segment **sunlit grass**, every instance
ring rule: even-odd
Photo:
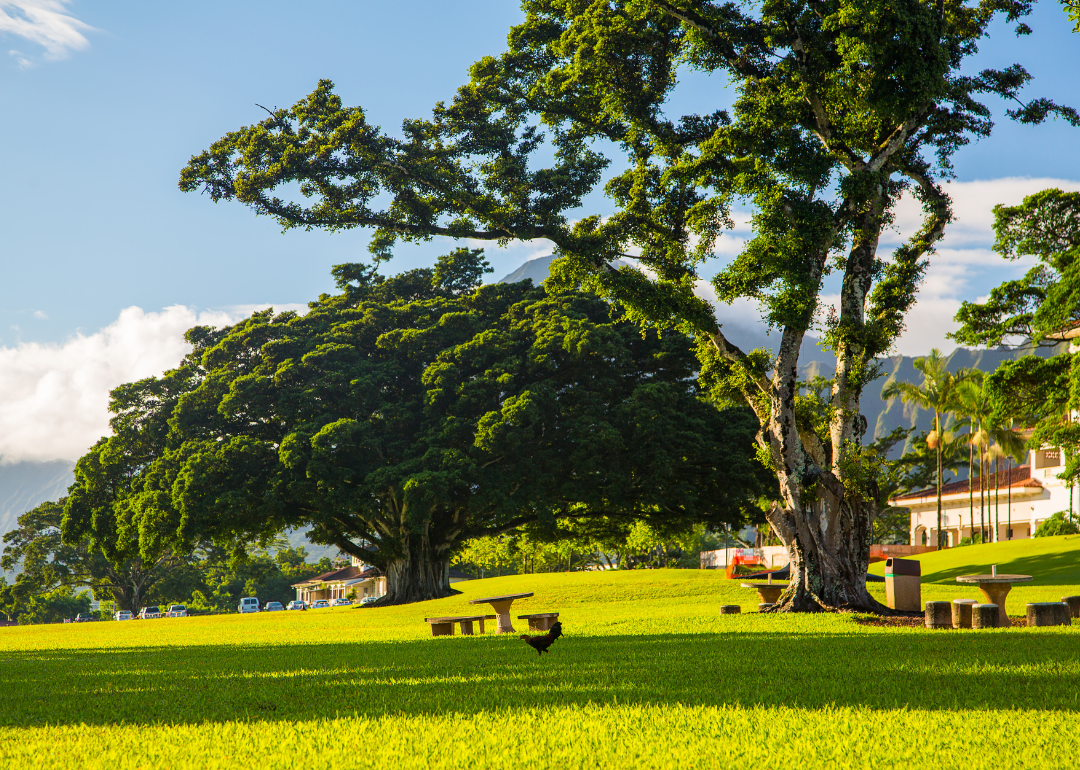
[[[750,613],[758,597],[714,571],[660,570],[518,576],[455,584],[463,594],[420,605],[0,629],[0,768],[155,768],[526,767],[854,767],[899,763],[913,767],[1072,767],[1080,712],[1080,627],[960,632],[861,626],[851,616],[769,616]],[[542,659],[514,636],[431,637],[424,616],[480,612],[468,598],[531,590],[536,596],[515,604],[513,614],[558,610],[567,634]],[[941,583],[923,589],[971,595],[972,588]],[[743,604],[745,615],[719,616],[721,604]]]

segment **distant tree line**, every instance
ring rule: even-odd
[[[145,606],[183,604],[193,613],[234,611],[242,596],[256,596],[265,601],[287,602],[296,597],[291,585],[334,568],[327,556],[311,564],[303,547],[295,548],[282,540],[266,548],[253,548],[239,556],[207,543],[186,554],[171,553],[149,565],[137,556],[126,562],[112,563],[85,537],[71,545],[63,542],[61,532],[65,500],[43,503],[19,517],[17,527],[5,535],[0,565],[5,571],[17,573],[13,584],[0,577],[0,613],[21,623],[50,623],[90,613],[92,599],[99,602],[103,619],[122,609],[136,613]]]

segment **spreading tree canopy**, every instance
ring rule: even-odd
[[[14,583],[0,591],[0,606],[8,615],[17,615],[30,609],[35,596],[41,596],[60,588],[90,587],[98,599],[111,598],[119,609],[137,612],[154,586],[186,563],[170,551],[150,560],[141,559],[136,548],[134,554],[121,557],[114,550],[112,560],[106,556],[91,537],[85,535],[65,543],[62,534],[65,499],[55,502],[44,502],[19,517],[17,527],[4,535],[4,548],[0,564],[5,571],[18,572]]]
[[[1004,282],[993,290],[985,303],[964,303],[956,317],[963,327],[951,336],[963,344],[997,346],[1021,343],[1055,347],[1080,338],[1080,193],[1049,189],[1025,198],[1019,206],[998,206],[994,208],[996,240],[993,249],[1006,258],[1035,257],[1036,263],[1022,278]],[[1060,447],[1065,450],[1066,467],[1064,477],[1074,484],[1080,477],[1080,426],[1076,417],[1080,412],[1080,356],[1073,349],[1047,358],[1031,355],[1003,363],[987,380],[988,393],[997,417],[1004,421],[1014,420],[1033,426],[1032,445]]]
[[[117,391],[126,398],[116,422],[156,435],[166,426],[162,448],[128,486],[122,516],[114,516],[117,540],[135,539],[149,556],[167,549],[185,552],[202,540],[223,543],[270,538],[286,527],[308,526],[311,537],[386,570],[389,604],[449,595],[449,559],[465,540],[534,525],[554,535],[571,521],[600,518],[647,522],[659,531],[684,531],[698,523],[736,523],[767,487],[752,447],[756,423],[746,409],[719,410],[699,392],[692,341],[676,331],[643,333],[597,296],[575,291],[548,293],[527,283],[477,286],[485,266],[479,251],[459,249],[429,268],[386,278],[359,264],[334,268],[341,294],[321,296],[306,314],[261,312],[227,330],[192,330],[197,349],[180,369]],[[71,503],[68,516],[92,527],[95,506]],[[98,483],[73,487],[73,499],[94,497]],[[139,444],[119,433],[102,444]],[[184,392],[173,398],[169,384],[187,383]]]
[[[624,306],[630,318],[647,325],[674,326],[699,340],[699,358],[723,398],[740,400],[757,413],[759,448],[780,482],[780,501],[769,513],[770,524],[790,549],[794,579],[776,609],[881,608],[866,592],[864,580],[876,494],[861,441],[866,426],[858,408],[864,385],[877,374],[873,362],[896,341],[933,248],[952,216],[941,184],[956,149],[992,131],[987,96],[1016,102],[1009,117],[1033,124],[1055,115],[1078,125],[1080,115],[1047,99],[1019,100],[1029,75],[1020,64],[970,75],[963,69],[999,16],[1027,35],[1028,0],[769,0],[757,4],[698,0],[524,0],[525,21],[511,29],[505,53],[480,59],[452,102],[436,104],[431,118],[406,120],[395,137],[370,124],[361,108],[343,106],[328,80],[290,108],[227,135],[191,160],[180,176],[181,190],[206,190],[214,200],[237,200],[291,228],[373,228],[372,250],[385,255],[395,241],[445,236],[504,242],[546,238],[554,247],[553,286],[583,285]],[[759,302],[766,323],[781,332],[779,354],[741,350],[726,337],[709,302],[695,292],[700,271],[739,204],[751,208],[754,238],[711,282],[721,303],[744,297]],[[799,421],[796,408],[798,355],[805,334],[819,321],[836,358],[829,424],[824,436]],[[879,238],[904,190],[911,190],[925,212],[921,229],[891,254],[878,252]],[[673,114],[671,99],[684,72],[713,73],[717,103],[703,114]],[[585,195],[601,185],[613,211],[580,212]],[[840,289],[836,312],[823,313],[820,293],[831,275]],[[624,255],[637,259],[642,269],[615,266]],[[295,186],[301,196],[282,199]]]

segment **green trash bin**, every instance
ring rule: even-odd
[[[921,564],[918,560],[910,559],[888,558],[885,567],[886,603],[889,608],[897,610],[919,612],[923,610],[921,599]]]

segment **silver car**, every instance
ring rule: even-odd
[[[269,602],[263,607],[263,611],[267,612],[278,611],[283,611],[284,609],[280,602],[272,601],[274,602]]]
[[[172,618],[175,617],[187,617],[188,613],[185,605],[171,605],[165,616]]]
[[[158,606],[149,606],[141,609],[138,615],[138,619],[157,619],[162,617],[162,614]]]

